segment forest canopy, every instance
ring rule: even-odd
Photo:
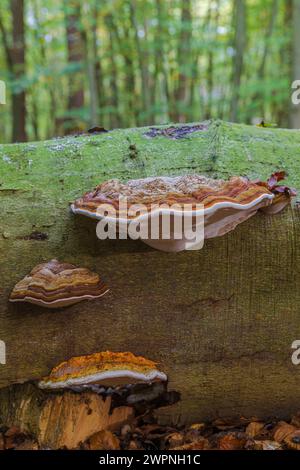
[[[253,124],[261,119],[282,127],[300,127],[300,109],[291,105],[291,85],[294,79],[300,78],[300,52],[296,49],[300,41],[300,0],[47,0],[1,0],[0,13],[0,79],[6,83],[8,105],[0,106],[0,130],[1,142],[39,140],[85,130],[94,125],[103,126],[107,129],[177,122],[191,122],[214,118]]]

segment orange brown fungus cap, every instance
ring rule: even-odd
[[[126,352],[116,353],[107,351],[105,352],[100,352],[85,356],[74,357],[52,369],[50,375],[42,380],[39,384],[40,388],[58,389],[62,388],[66,388],[78,385],[86,385],[99,384],[110,387],[138,383],[150,383],[156,381],[167,381],[167,376],[156,368],[156,363],[141,356],[136,356],[130,352]]]
[[[55,308],[64,307],[86,300],[96,299],[103,296],[109,290],[100,278],[98,274],[90,271],[89,269],[77,267],[71,264],[62,263],[54,259],[46,263],[38,265],[23,279],[16,284],[10,296],[10,302],[27,302],[49,308]]]
[[[99,185],[92,191],[86,193],[71,205],[73,213],[82,215],[99,220],[104,219],[108,223],[118,222],[118,228],[122,230],[134,219],[143,229],[139,233],[146,233],[146,237],[141,235],[141,240],[154,248],[164,251],[181,251],[185,249],[192,249],[193,244],[183,229],[177,233],[175,229],[177,220],[183,215],[191,216],[194,231],[193,236],[196,232],[196,216],[199,223],[198,228],[199,236],[202,240],[223,235],[235,229],[235,227],[255,214],[260,209],[267,213],[274,214],[282,210],[291,201],[291,197],[295,195],[295,191],[283,186],[274,184],[285,176],[284,172],[273,173],[268,182],[252,181],[245,177],[232,177],[228,181],[211,179],[201,175],[187,175],[175,177],[160,177],[131,180],[125,184],[117,180],[110,180]],[[164,236],[163,228],[159,226],[160,236],[154,237],[147,235],[151,220],[158,225],[157,214],[168,214],[170,222],[170,233]],[[194,243],[197,247],[197,236]]]
[[[273,197],[272,192],[266,187],[256,183],[244,177],[232,177],[229,181],[211,179],[201,175],[186,175],[177,177],[160,177],[131,180],[124,184],[117,180],[110,180],[99,185],[92,191],[86,193],[80,198],[75,201],[72,207],[73,213],[80,213],[88,216],[95,217],[99,205],[104,204],[110,204],[115,208],[119,216],[127,217],[127,214],[119,214],[119,198],[126,197],[128,206],[134,204],[143,204],[150,209],[151,204],[193,204],[203,204],[205,210],[212,208],[221,202],[230,208],[234,204],[239,204],[243,206],[255,205],[256,201],[264,199],[266,204],[270,204]]]

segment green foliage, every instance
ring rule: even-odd
[[[235,88],[233,74],[236,54],[235,43],[235,0],[77,0],[25,0],[25,30],[26,58],[25,75],[16,78],[7,61],[3,34],[0,29],[0,79],[7,82],[8,105],[0,108],[0,129],[1,141],[10,141],[13,122],[9,106],[13,95],[25,91],[27,112],[26,126],[29,140],[42,139],[65,133],[75,128],[80,130],[97,123],[107,128],[164,123],[168,121],[200,121],[207,118],[230,119]],[[292,35],[289,13],[290,0],[278,0],[276,12],[274,0],[246,0],[246,40],[239,88],[236,121],[250,123],[259,116],[284,127],[288,127],[290,99]],[[82,51],[71,61],[68,52],[68,20],[72,17],[75,28],[81,37]],[[12,20],[9,0],[1,0],[0,16],[10,47],[12,40]],[[82,90],[84,98],[75,108],[70,103],[70,95]],[[268,30],[273,17],[273,27]]]

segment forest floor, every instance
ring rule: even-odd
[[[254,419],[247,419],[242,417],[230,420],[218,419],[212,422],[198,423],[184,427],[175,427],[159,425],[151,413],[136,419],[133,423],[124,425],[119,432],[113,432],[106,430],[96,433],[79,446],[77,450],[145,450],[149,451],[166,450],[300,450],[300,411],[288,421],[271,420],[264,422]],[[16,427],[0,429],[0,450],[43,450],[32,436],[23,433]]]

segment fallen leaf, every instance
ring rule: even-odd
[[[124,437],[127,435],[131,433],[131,426],[128,424],[126,424],[122,427],[120,435]]]
[[[120,448],[120,443],[118,438],[110,431],[105,430],[97,433],[92,436],[88,439],[88,445],[91,451],[92,450],[119,450]]]
[[[128,450],[139,450],[140,448],[136,442],[137,441],[131,440],[128,447]]]
[[[184,435],[178,432],[174,432],[166,437],[166,442],[169,446],[171,448],[182,445],[184,442]]]
[[[239,450],[243,449],[247,441],[247,436],[242,432],[231,432],[221,435],[223,436],[219,436],[218,443],[218,448],[221,450]]]
[[[294,416],[293,414],[290,424],[296,427],[296,428],[300,428],[300,411],[298,411]]]
[[[203,438],[200,438],[196,441],[189,443],[184,444],[180,446],[175,446],[177,447],[170,448],[170,450],[208,450],[210,447],[209,441],[205,438],[201,437]]]
[[[296,430],[295,426],[289,424],[283,421],[280,421],[274,430],[274,440],[280,443],[285,441],[286,438],[293,434]]]
[[[264,427],[264,423],[260,422],[252,422],[250,423],[249,423],[245,431],[247,435],[248,436],[252,438],[258,435],[260,432]]]
[[[206,424],[204,423],[195,423],[197,424],[192,424],[189,428],[189,430],[198,432],[202,432],[206,426]]]
[[[200,423],[192,425],[187,429],[185,436],[185,440],[188,442],[195,440],[200,436],[201,436],[206,429],[207,427],[205,423]]]
[[[212,424],[216,428],[221,431],[229,430],[231,429],[240,427],[245,425],[252,421],[243,417],[236,417],[234,418],[222,418],[224,419],[219,418],[213,421]]]
[[[20,434],[21,432],[19,428],[15,426],[13,426],[9,428],[5,433],[5,437],[10,437]]]
[[[248,450],[261,450],[265,451],[270,450],[282,450],[282,446],[278,442],[270,440],[251,440],[246,442],[245,448]]]
[[[15,450],[19,451],[28,450],[38,450],[38,446],[37,442],[33,441],[34,440],[25,439],[25,441],[19,445],[18,444],[15,448]]]
[[[284,443],[286,444],[289,449],[298,450],[299,452],[300,448],[300,430],[296,430],[295,432],[288,436],[284,439]]]

